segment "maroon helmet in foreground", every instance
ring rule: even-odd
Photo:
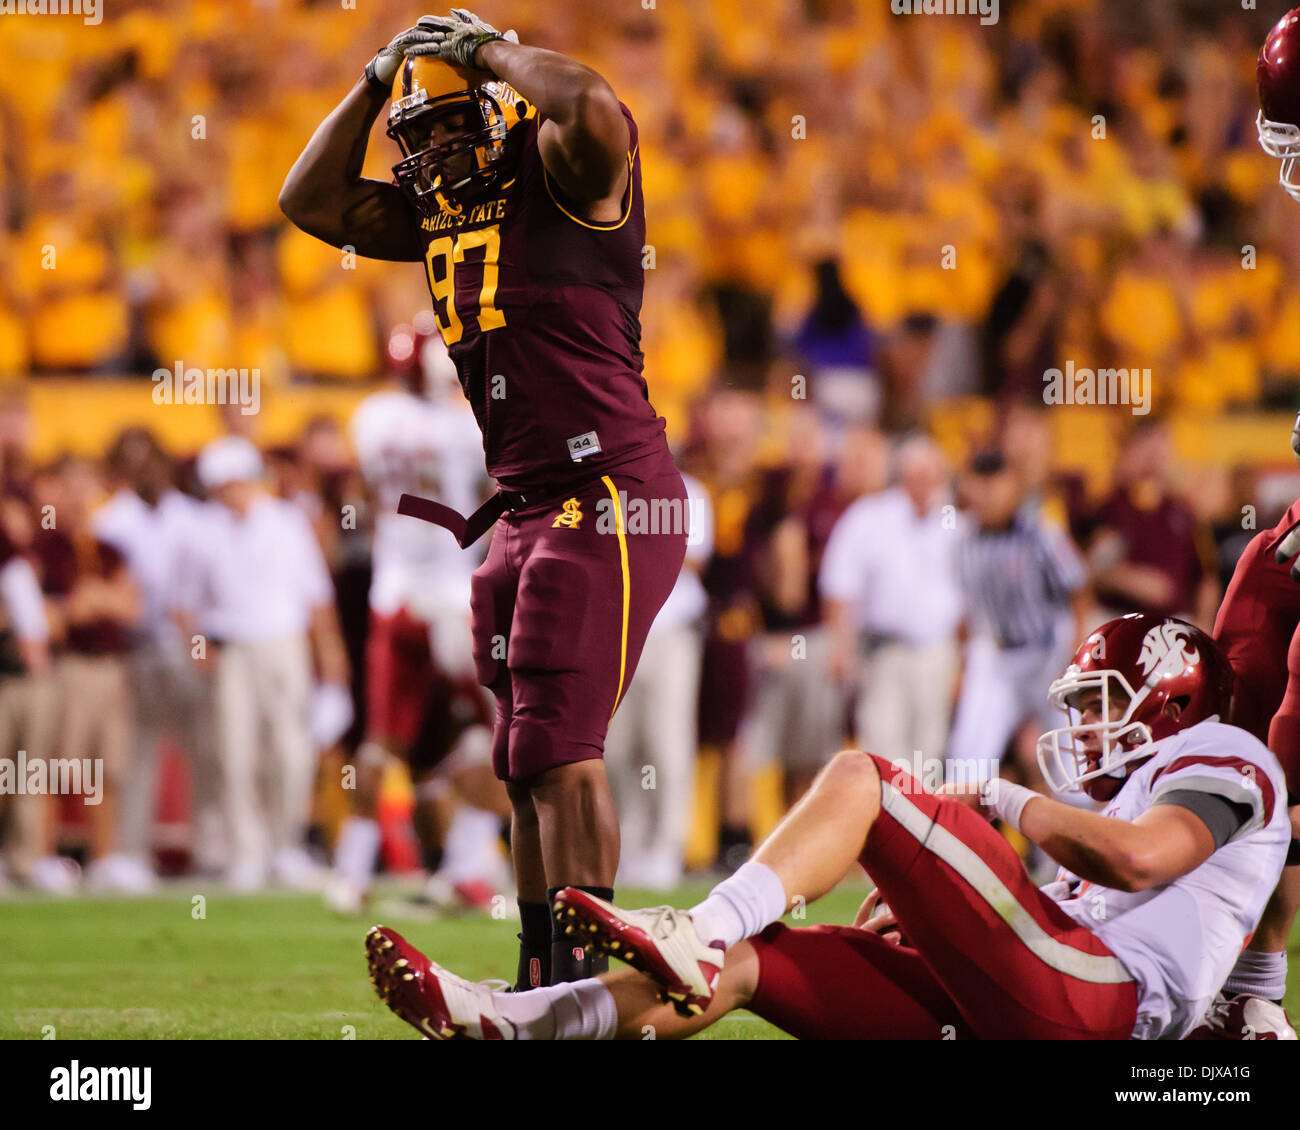
[[[1300,202],[1300,7],[1283,16],[1271,30],[1259,54],[1257,64],[1257,82],[1260,106],[1257,122],[1260,144],[1269,155],[1283,161],[1279,181],[1291,197]]]
[[[451,399],[459,400],[462,396],[457,369],[444,344],[433,311],[426,310],[417,313],[411,324],[400,324],[391,331],[386,352],[389,369],[410,392],[431,400]]]
[[[1228,718],[1234,680],[1229,663],[1212,638],[1193,625],[1177,618],[1130,613],[1096,628],[1079,647],[1064,674],[1048,689],[1051,703],[1066,714],[1071,724],[1045,733],[1038,740],[1038,759],[1046,781],[1057,791],[1080,789],[1096,800],[1108,800],[1140,762],[1151,756],[1149,745],[1207,719]],[[1099,693],[1098,722],[1083,722],[1079,713],[1090,692]],[[1112,704],[1123,703],[1123,710],[1112,720]]]

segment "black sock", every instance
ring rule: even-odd
[[[426,872],[430,874],[436,873],[442,865],[444,853],[442,847],[421,847],[422,864]]]
[[[519,899],[517,903],[520,911],[521,925],[519,956],[515,988],[518,992],[551,984],[551,957],[552,921],[550,904]]]
[[[750,828],[746,825],[723,824],[719,830],[719,847],[726,848],[742,844],[749,844],[751,840]]]
[[[748,826],[724,824],[720,827],[717,854],[714,866],[721,871],[733,872],[746,862],[752,851],[752,839]]]
[[[608,970],[609,960],[607,955],[599,952],[586,953],[583,941],[572,935],[565,935],[565,926],[551,916],[552,939],[550,947],[551,985],[581,980],[596,976]],[[614,894],[613,887],[606,887],[574,885],[576,889],[612,903]],[[557,887],[547,890],[548,902],[553,909],[555,897],[562,888]]]

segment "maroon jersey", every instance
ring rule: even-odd
[[[538,143],[539,118],[534,110],[511,129],[503,183],[478,202],[459,205],[444,202],[439,216],[422,220],[426,265],[436,316],[483,435],[488,472],[506,489],[565,488],[660,450],[667,456],[664,423],[649,403],[640,346],[645,222],[637,128],[627,108],[630,176],[621,220],[603,225],[580,220],[542,164]]]
[[[91,577],[108,580],[113,578],[124,565],[124,558],[113,546],[92,537],[73,537],[57,529],[42,529],[36,533],[32,552],[38,562],[43,591],[49,596],[64,598],[70,596],[81,579]],[[115,619],[101,618],[96,620],[67,626],[66,643],[68,652],[85,655],[101,655],[126,651],[128,644],[126,628]]]
[[[820,624],[823,618],[818,583],[821,563],[831,532],[848,504],[837,488],[831,468],[824,468],[813,485],[800,496],[794,495],[794,470],[788,466],[770,469],[764,476],[762,493],[748,523],[747,537],[760,547],[757,551],[760,557],[765,557],[776,529],[787,519],[795,519],[801,524],[807,551],[806,600],[802,607],[792,612],[780,610],[763,587],[759,592],[759,606],[765,630],[782,632],[809,628]]]
[[[1099,508],[1096,528],[1114,531],[1121,536],[1125,545],[1125,563],[1158,569],[1169,577],[1173,587],[1173,595],[1165,607],[1137,607],[1131,598],[1110,591],[1102,584],[1097,584],[1097,596],[1104,603],[1130,610],[1169,616],[1184,614],[1193,609],[1197,590],[1205,571],[1200,533],[1195,516],[1186,505],[1169,496],[1161,496],[1152,507],[1140,505],[1133,489],[1120,486]]]

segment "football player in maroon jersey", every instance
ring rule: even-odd
[[[321,125],[287,177],[279,203],[295,225],[329,243],[375,259],[424,263],[440,329],[483,434],[487,468],[501,489],[467,521],[443,505],[408,497],[407,512],[444,524],[464,546],[496,524],[487,559],[474,575],[472,597],[477,674],[497,699],[493,765],[508,787],[513,808],[512,847],[523,923],[518,982],[523,987],[588,976],[593,960],[560,936],[552,939],[551,902],[555,891],[572,884],[608,899],[619,857],[618,821],[601,761],[606,727],[635,670],[648,628],[677,578],[686,550],[686,494],[643,380],[640,330],[645,224],[636,123],[603,77],[561,54],[518,44],[463,9],[446,17],[426,16],[380,51],[350,93]],[[389,102],[388,132],[404,152],[393,185],[360,176],[371,126]]]
[[[1300,549],[1300,500],[1290,507],[1276,527],[1255,537],[1240,558],[1216,619],[1214,634],[1227,653],[1237,679],[1232,721],[1265,740],[1285,769],[1293,829],[1300,834],[1300,566],[1292,563]],[[1208,1027],[1197,1035],[1222,1038],[1245,1038],[1251,1034],[1243,1017],[1258,1012],[1261,1000],[1280,1005],[1285,990],[1288,939],[1300,904],[1300,840],[1293,840],[1286,869],[1255,933],[1230,976]],[[1281,19],[1270,32],[1256,61],[1260,111],[1257,121],[1260,144],[1269,155],[1281,160],[1280,183],[1290,196],[1300,199],[1300,11],[1297,7]],[[1292,447],[1300,458],[1300,417],[1292,434]]]

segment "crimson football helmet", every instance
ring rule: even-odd
[[[1260,106],[1257,122],[1260,144],[1269,155],[1282,161],[1279,183],[1293,199],[1300,201],[1300,7],[1282,17],[1270,32],[1259,54],[1257,64],[1257,82]]]
[[[535,116],[537,110],[508,85],[483,73],[470,71],[436,57],[409,56],[404,59],[394,80],[387,132],[405,156],[393,169],[398,185],[405,189],[425,216],[434,217],[444,210],[455,212],[464,204],[485,194],[498,184],[505,164],[507,135],[514,126]],[[434,143],[431,132],[437,123],[445,125],[449,140]]]
[[[387,357],[390,369],[403,385],[413,393],[434,401],[447,399],[458,400],[462,395],[457,366],[450,356],[444,343],[433,312],[426,310],[417,313],[411,324],[399,324],[391,331],[387,347]]]
[[[1048,693],[1051,704],[1065,713],[1070,724],[1043,734],[1038,740],[1037,755],[1045,780],[1057,791],[1080,790],[1096,800],[1109,800],[1139,763],[1151,757],[1150,745],[1201,721],[1228,717],[1234,681],[1230,665],[1214,640],[1193,625],[1177,618],[1131,613],[1097,627],[1080,646],[1063,675],[1052,683]],[[1098,722],[1082,722],[1083,701],[1088,692],[1099,692]]]

